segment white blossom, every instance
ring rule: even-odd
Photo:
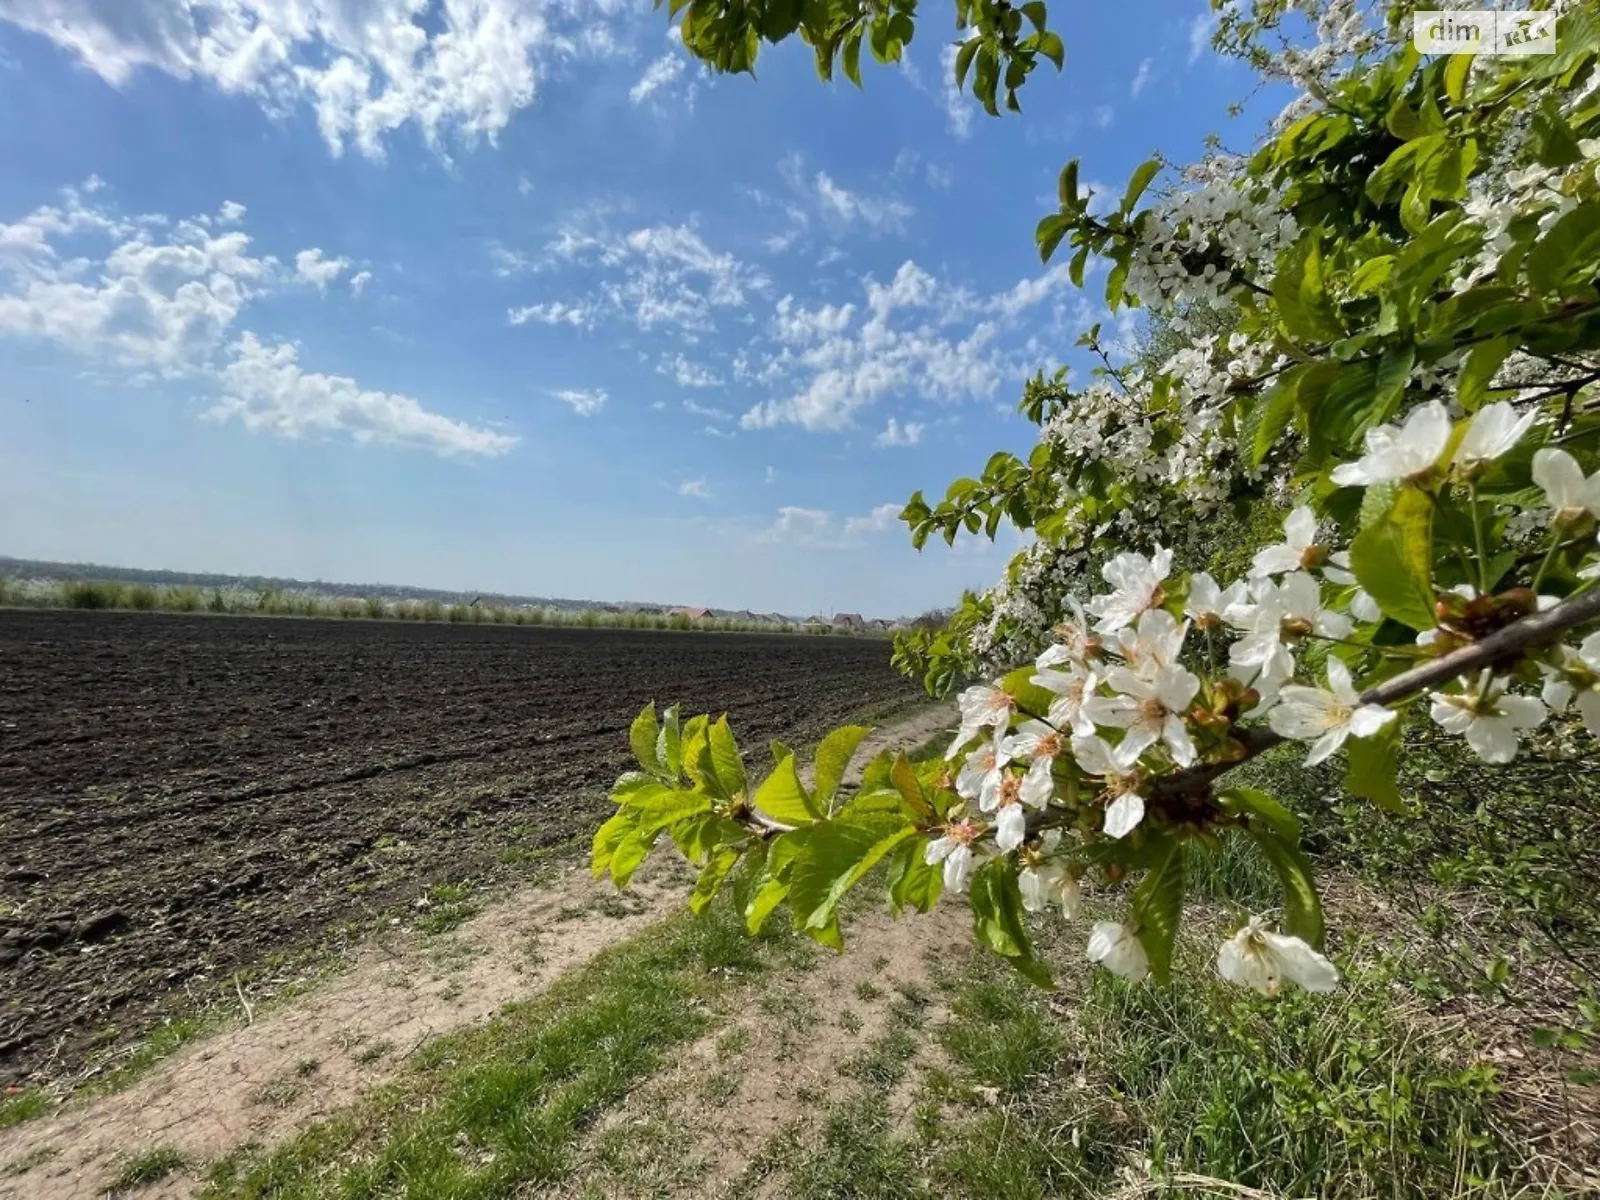
[[[1224,621],[1228,609],[1244,602],[1247,598],[1246,585],[1241,580],[1222,590],[1209,573],[1199,572],[1192,575],[1184,613],[1202,625],[1213,626]]]
[[[1535,452],[1532,470],[1534,481],[1543,489],[1554,514],[1553,520],[1558,525],[1575,523],[1587,515],[1600,517],[1600,471],[1586,478],[1577,461],[1564,449],[1545,447]]]
[[[958,794],[969,800],[976,800],[985,811],[993,809],[1009,758],[1004,752],[1002,739],[997,738],[981,744],[969,753],[957,775],[955,788]]]
[[[1559,665],[1544,668],[1545,681],[1542,693],[1544,702],[1553,712],[1563,712],[1574,699],[1587,731],[1600,738],[1600,631],[1589,635],[1576,649],[1568,646],[1559,646]]]
[[[1031,912],[1041,911],[1053,903],[1059,904],[1064,919],[1073,920],[1078,914],[1081,904],[1081,889],[1077,880],[1061,860],[1051,859],[1038,864],[1024,867],[1019,873],[1018,883],[1024,908]]]
[[[1217,962],[1218,973],[1231,983],[1253,989],[1268,996],[1277,996],[1285,979],[1315,993],[1328,993],[1335,990],[1339,982],[1339,974],[1330,961],[1300,938],[1276,933],[1265,928],[1258,917],[1253,916],[1236,934],[1222,945]]]
[[[1073,734],[1086,736],[1094,734],[1094,723],[1084,714],[1085,703],[1094,696],[1099,683],[1099,677],[1092,671],[1077,669],[1069,672],[1042,670],[1030,677],[1032,683],[1055,694],[1057,698],[1051,705],[1047,713],[1049,723],[1059,729],[1070,729]]]
[[[1189,622],[1181,623],[1164,609],[1152,609],[1141,615],[1136,628],[1126,627],[1118,631],[1118,651],[1126,668],[1145,678],[1152,678],[1163,668],[1177,663],[1189,628]]]
[[[961,715],[961,726],[946,753],[946,758],[952,758],[981,731],[990,726],[1005,727],[1009,722],[1014,702],[1010,696],[997,687],[979,684],[969,687],[963,691],[958,699],[958,705]]]
[[[1400,427],[1381,425],[1365,434],[1365,454],[1357,462],[1341,464],[1331,474],[1332,481],[1340,486],[1367,485],[1411,479],[1425,473],[1434,466],[1448,443],[1453,425],[1444,405],[1435,400],[1415,408]]]
[[[1087,606],[1088,611],[1099,618],[1095,628],[1100,633],[1111,633],[1136,621],[1142,613],[1159,605],[1163,582],[1170,571],[1172,556],[1170,549],[1159,548],[1152,559],[1132,551],[1119,554],[1103,567],[1102,574],[1114,589],[1111,593],[1094,597]]]
[[[1180,665],[1170,664],[1145,677],[1125,668],[1113,668],[1108,674],[1108,681],[1118,694],[1110,697],[1095,697],[1085,708],[1096,723],[1125,729],[1126,733],[1119,747],[1120,756],[1130,761],[1159,741],[1164,743],[1177,765],[1185,768],[1195,760],[1195,749],[1184,725],[1183,716],[1199,691],[1200,681],[1196,675]]]
[[[957,893],[964,889],[976,861],[971,843],[976,835],[976,830],[965,822],[950,826],[944,836],[930,841],[925,851],[925,861],[929,866],[943,863],[943,881],[945,889]]]
[[[1481,677],[1465,681],[1465,690],[1458,693],[1431,692],[1432,704],[1430,715],[1446,732],[1464,737],[1474,752],[1486,762],[1500,764],[1512,761],[1518,751],[1520,731],[1537,728],[1548,714],[1545,705],[1539,698],[1506,694],[1504,680],[1495,680],[1484,689]]]
[[[1087,952],[1090,961],[1098,963],[1114,973],[1136,983],[1144,980],[1149,972],[1148,956],[1138,938],[1125,926],[1117,922],[1099,921],[1092,926]]]
[[[1456,451],[1453,461],[1455,469],[1462,474],[1471,474],[1511,450],[1526,433],[1537,417],[1537,409],[1532,409],[1520,417],[1509,402],[1497,402],[1485,406],[1475,414]]]
[[[1292,511],[1283,524],[1285,535],[1284,542],[1263,548],[1254,557],[1250,573],[1252,578],[1313,569],[1324,560],[1317,552],[1315,515],[1309,507],[1301,505]]]
[[[1101,777],[1107,790],[1114,797],[1105,810],[1104,831],[1113,838],[1125,837],[1142,821],[1146,807],[1145,801],[1138,791],[1138,778],[1131,770],[1132,760],[1123,756],[1121,746],[1115,750],[1099,736],[1073,738],[1071,748],[1077,765],[1087,774]]]
[[[1339,659],[1329,657],[1327,664],[1329,689],[1289,684],[1280,690],[1278,703],[1269,714],[1269,724],[1280,736],[1313,742],[1306,760],[1307,767],[1324,761],[1340,748],[1349,737],[1370,737],[1395,718],[1396,712],[1378,705],[1361,703],[1347,668]]]
[[[1054,761],[1065,749],[1063,735],[1050,725],[1036,720],[1030,720],[1021,724],[1015,734],[1006,738],[1002,744],[1002,753],[1011,761],[1028,760],[1029,766],[1020,786],[1020,799],[1028,806],[1041,809],[1047,805],[1053,789],[1052,770]]]

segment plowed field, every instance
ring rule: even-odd
[[[184,998],[201,998],[280,952],[321,945],[332,932],[409,902],[435,883],[479,877],[518,850],[554,844],[589,830],[607,806],[603,793],[626,763],[626,725],[650,697],[694,711],[727,711],[753,763],[772,735],[803,743],[849,715],[910,700],[911,690],[888,666],[888,645],[877,640],[268,619],[0,611],[0,1085],[72,1074],[94,1055],[143,1036]]]

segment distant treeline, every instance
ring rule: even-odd
[[[444,603],[437,599],[391,599],[378,596],[329,596],[300,588],[250,587],[231,577],[222,587],[84,578],[7,578],[0,574],[0,606],[288,616],[534,626],[827,634],[872,632],[785,621],[769,622],[675,612],[556,607],[534,604],[491,604],[484,601]]]

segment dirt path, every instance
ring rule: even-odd
[[[243,1024],[187,1046],[123,1092],[75,1105],[0,1134],[0,1196],[8,1200],[74,1200],[102,1195],[123,1163],[158,1146],[178,1151],[196,1170],[173,1175],[130,1195],[179,1198],[197,1193],[205,1164],[245,1142],[270,1144],[394,1076],[410,1053],[434,1036],[487,1019],[502,1007],[584,963],[601,948],[643,929],[683,902],[688,867],[661,855],[623,897],[576,865],[549,882],[522,887],[448,934],[395,936],[368,947],[346,972],[307,995],[265,1014],[242,1013]],[[914,940],[898,944],[911,923],[877,931],[892,940],[850,960],[832,960],[805,981],[808,993],[820,987],[843,994],[861,983],[854,975],[884,957],[898,978],[915,978],[924,946]],[[947,710],[937,707],[877,731],[862,743],[858,764],[886,746],[916,746],[952,724]],[[760,1120],[748,1129],[727,1128],[729,1155],[713,1174],[724,1179],[739,1170],[763,1130]],[[842,1053],[870,1032],[864,1028],[838,1047]],[[876,926],[863,921],[863,937]]]

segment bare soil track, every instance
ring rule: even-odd
[[[94,1053],[142,1036],[186,994],[202,997],[278,952],[322,944],[337,929],[419,896],[429,884],[480,876],[516,852],[561,842],[590,828],[607,807],[603,792],[627,763],[626,727],[645,699],[681,702],[685,711],[728,711],[752,762],[773,735],[804,742],[861,709],[910,700],[912,690],[891,671],[884,642],[848,639],[59,612],[0,612],[0,1085],[74,1075]]]

